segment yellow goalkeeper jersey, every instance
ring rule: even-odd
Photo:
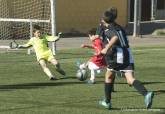
[[[38,62],[40,59],[45,59],[49,61],[49,60],[53,58],[53,55],[51,50],[48,46],[48,41],[54,41],[58,40],[59,37],[55,36],[43,35],[39,38],[33,37],[26,43],[28,44],[25,44],[25,47],[28,47],[33,46],[34,49],[37,57]]]

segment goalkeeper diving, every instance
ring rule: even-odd
[[[64,76],[65,76],[65,71],[60,67],[60,63],[57,61],[53,55],[52,51],[51,50],[48,46],[48,42],[51,41],[55,41],[59,40],[60,34],[57,36],[50,36],[46,34],[41,35],[41,30],[42,30],[40,26],[38,25],[34,25],[33,27],[33,31],[34,37],[30,38],[30,39],[26,44],[22,45],[18,45],[18,48],[28,48],[33,47],[36,54],[37,60],[42,68],[43,70],[49,78],[51,80],[55,80],[57,79],[55,75],[52,74],[52,73],[47,66],[47,64],[48,62],[54,65],[56,70],[57,71]]]

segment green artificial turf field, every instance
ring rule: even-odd
[[[36,61],[35,54],[27,55],[25,51],[12,51],[8,52],[0,53],[0,114],[133,114],[157,114],[161,113],[164,114],[165,106],[165,47],[140,47],[132,49],[135,61],[135,74],[137,79],[141,80],[146,87],[151,91],[155,91],[155,95],[152,109],[148,110],[145,109],[143,98],[135,89],[128,86],[124,78],[116,78],[115,85],[115,90],[116,92],[111,95],[113,96],[112,100],[113,110],[108,110],[98,105],[98,101],[104,96],[104,73],[98,74],[96,78],[96,84],[92,85],[87,84],[76,79],[75,75],[77,69],[74,63],[78,60],[82,62],[88,60],[91,55],[91,51],[89,50],[75,49],[61,50],[57,52],[56,58],[60,61],[61,65],[66,71],[68,77],[63,77],[58,73],[57,73],[52,65],[49,65],[49,67],[54,74],[60,79],[56,81],[50,81]]]

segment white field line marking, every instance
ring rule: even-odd
[[[165,112],[165,110],[163,109],[147,109],[143,108],[145,109],[141,108],[142,109],[138,108],[123,108],[119,109],[113,109],[109,111],[115,111],[128,112]]]
[[[150,49],[133,49],[131,50],[137,52],[148,51],[158,51],[165,50],[165,48],[154,48]]]
[[[165,48],[153,48],[149,49],[132,49],[132,51],[138,52],[142,51],[140,52],[145,51],[158,51],[165,50]],[[11,47],[7,46],[0,45],[0,48],[3,49],[11,49],[9,48]]]
[[[0,46],[0,48],[5,49],[9,49],[11,47],[7,46]]]

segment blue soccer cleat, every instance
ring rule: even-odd
[[[107,103],[106,104],[106,100],[104,99],[99,101],[99,105],[103,106],[105,108],[110,110],[112,107],[111,102]]]
[[[148,92],[144,99],[145,104],[147,109],[151,108],[154,95],[154,93],[152,92]]]

